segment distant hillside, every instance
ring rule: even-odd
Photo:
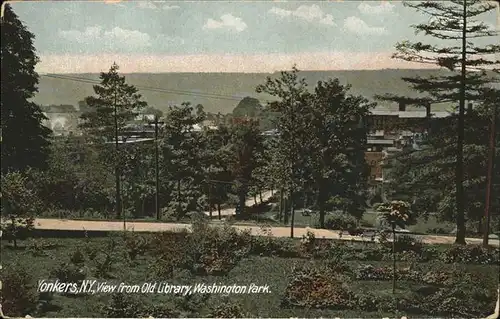
[[[138,86],[156,89],[162,89],[166,92],[156,92],[144,90],[140,90],[149,105],[164,111],[170,105],[188,101],[195,105],[201,103],[206,111],[214,113],[230,113],[236,106],[242,98],[248,96],[258,98],[262,103],[271,97],[255,93],[256,86],[265,82],[266,76],[277,77],[278,73],[271,74],[259,73],[134,73],[125,75],[128,83]],[[425,76],[444,73],[446,71],[430,70],[399,70],[388,69],[384,70],[327,71],[302,71],[301,74],[313,89],[317,81],[332,78],[339,78],[340,83],[352,85],[351,92],[373,100],[375,94],[394,93],[410,96],[415,96],[415,92],[401,80],[402,77]],[[93,94],[92,83],[79,82],[40,76],[39,92],[34,100],[38,105],[67,104],[77,106],[79,101],[85,97]],[[64,74],[68,76],[98,80],[99,74]],[[390,109],[397,109],[397,105],[385,102],[378,102],[380,107]],[[434,107],[434,111],[449,109],[451,105],[443,105]],[[197,93],[215,95],[222,98],[203,97],[196,96]],[[185,93],[187,91],[196,93]]]

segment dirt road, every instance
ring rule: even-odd
[[[35,219],[35,228],[49,230],[77,230],[100,231],[123,231],[124,227],[123,222],[113,221],[90,221],[74,220],[52,219]],[[126,229],[142,232],[176,231],[184,229],[190,229],[191,225],[187,224],[173,223],[159,223],[126,221]],[[356,236],[352,236],[344,234],[340,237],[340,231],[308,228],[294,228],[294,237],[299,238],[306,234],[308,230],[313,232],[317,238],[363,241],[370,241],[370,238]],[[454,237],[448,236],[418,235],[413,235],[425,243],[432,244],[452,244],[454,241]],[[290,227],[270,227],[271,236],[276,237],[290,237]],[[256,226],[251,226],[233,225],[239,230],[250,230],[252,235],[269,235],[262,227]],[[467,238],[467,244],[479,244],[483,241],[478,238]],[[498,239],[490,239],[490,245],[500,246]]]
[[[221,216],[230,216],[235,215],[237,209],[233,208],[227,208],[221,210]],[[270,191],[266,191],[262,193],[262,201],[265,202],[271,198],[272,196],[272,192]],[[255,202],[253,198],[249,199],[248,198],[244,204],[248,207],[254,206]],[[212,214],[214,216],[218,216],[218,211],[213,209]],[[260,203],[260,199],[258,195],[257,198],[257,203]],[[205,213],[206,215],[210,215],[210,211],[206,211]]]

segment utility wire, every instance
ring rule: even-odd
[[[191,91],[183,90],[170,89],[158,88],[146,86],[134,85],[137,88],[146,91],[161,93],[165,93],[181,95],[200,97],[216,99],[225,100],[237,101],[241,101],[244,97],[233,96],[214,93],[207,93]],[[40,76],[43,76],[63,80],[67,80],[84,83],[91,84],[99,84],[102,83],[98,80],[80,77],[62,75],[48,74],[44,74]]]

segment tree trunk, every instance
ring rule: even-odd
[[[321,203],[319,207],[319,220],[320,228],[325,228],[325,209],[323,204]]]
[[[118,220],[121,216],[122,207],[121,196],[121,191],[120,174],[120,170],[118,166],[116,166],[115,171],[115,187],[116,207],[116,217]]]
[[[294,218],[295,214],[294,199],[294,194],[292,189],[290,192],[290,204],[291,224],[291,238],[294,238]]]
[[[219,201],[217,204],[218,216],[219,220],[221,220],[221,205]]]
[[[11,217],[12,228],[13,232],[12,231],[13,235],[14,248],[17,248],[17,234],[18,232],[17,227],[15,223],[15,218],[13,217]]]
[[[180,220],[181,218],[182,213],[181,200],[181,179],[177,180],[177,220]]]
[[[396,255],[395,248],[396,240],[395,229],[395,225],[392,225],[393,243],[392,242],[393,261],[393,282],[392,293],[395,294],[396,288]]]
[[[283,220],[285,225],[287,225],[289,221],[289,212],[288,208],[289,202],[288,198],[285,197],[284,199],[284,203]]]
[[[463,182],[463,157],[464,135],[465,100],[466,80],[466,68],[467,22],[467,1],[463,0],[463,14],[462,19],[463,23],[462,36],[462,53],[461,70],[460,91],[459,108],[458,127],[457,150],[457,157],[455,174],[456,182],[455,180],[456,188],[456,198],[457,220],[456,219],[457,230],[455,242],[456,244],[465,245],[465,233],[466,231],[465,226],[464,205],[465,207],[464,199],[465,201]]]
[[[255,205],[259,204],[257,202],[257,195],[255,192],[253,196],[254,198],[254,205]]]
[[[245,205],[247,190],[246,192],[246,188],[243,184],[242,186],[240,186],[238,193],[238,203],[236,211],[236,215],[239,216],[241,216],[245,214]]]
[[[279,213],[278,218],[279,216],[279,221],[282,221],[283,217],[283,210],[284,198],[283,189],[281,189],[280,192],[280,196],[279,209]]]
[[[263,191],[259,190],[260,203],[262,204],[263,203],[263,199],[262,192]]]

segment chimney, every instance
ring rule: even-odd
[[[402,112],[406,111],[406,103],[405,103],[401,101],[399,103],[399,111]]]
[[[473,103],[469,102],[467,108],[467,114],[471,114],[473,110]]]

